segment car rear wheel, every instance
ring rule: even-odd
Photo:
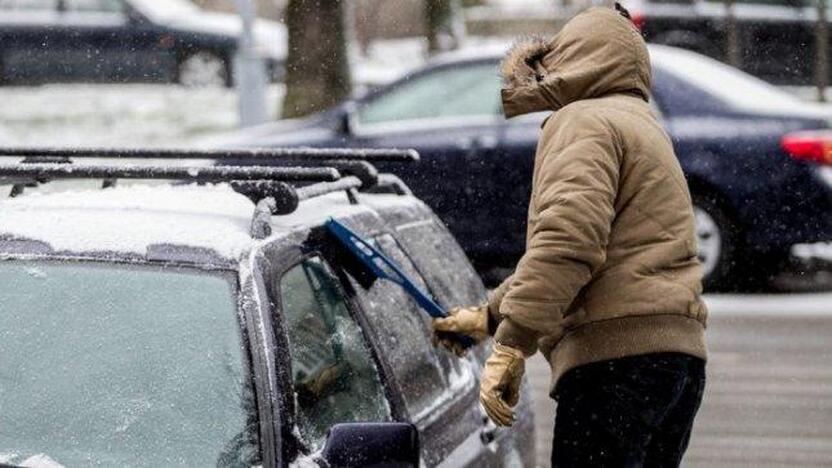
[[[742,227],[730,218],[727,211],[723,209],[717,198],[706,195],[693,195],[696,236],[698,245],[698,256],[702,266],[705,290],[724,291],[741,291],[745,292],[765,290],[770,286],[773,278],[781,270],[788,259],[788,249],[763,251],[752,248],[745,242]]]
[[[702,266],[703,274],[703,281],[706,289],[728,289],[733,287],[738,266],[736,255],[736,237],[735,230],[725,212],[713,197],[705,196],[694,196],[695,233],[697,238],[698,256]]]
[[[184,86],[193,87],[221,87],[229,85],[229,77],[227,64],[223,58],[213,53],[205,51],[199,51],[188,55],[180,61],[178,72],[178,82]]]

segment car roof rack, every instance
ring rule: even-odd
[[[205,160],[218,159],[261,159],[267,161],[281,160],[310,162],[316,160],[343,160],[377,162],[414,162],[420,159],[417,151],[410,149],[366,149],[298,147],[294,148],[257,148],[218,150],[162,148],[154,149],[126,148],[75,148],[25,147],[0,147],[0,156],[35,158],[94,158],[117,159],[172,159],[179,160],[196,159]]]
[[[377,186],[379,173],[372,164],[379,162],[394,162],[403,163],[419,161],[419,155],[415,150],[401,149],[363,149],[299,147],[295,148],[259,148],[216,150],[161,148],[157,149],[119,148],[48,148],[6,147],[0,149],[0,157],[22,157],[24,163],[55,163],[70,162],[74,159],[94,158],[109,159],[213,160],[229,162],[229,165],[257,165],[262,162],[271,165],[295,165],[302,162],[304,165],[333,167],[345,174],[358,177],[366,187]]]
[[[13,184],[10,197],[20,196],[25,188],[63,179],[103,179],[102,188],[113,187],[117,179],[177,180],[185,182],[208,183],[226,182],[236,191],[251,199],[256,206],[251,226],[251,235],[256,238],[266,238],[271,232],[271,216],[293,213],[301,201],[329,193],[345,191],[351,204],[358,203],[356,191],[410,194],[409,189],[401,180],[390,174],[379,174],[372,162],[414,162],[420,159],[415,150],[295,148],[227,150],[159,149],[0,148],[0,158],[25,158],[18,162],[0,165],[0,184]],[[132,159],[258,161],[261,165],[244,165],[195,166],[131,164],[106,165],[94,164],[75,165],[71,163],[74,158],[93,158],[117,160]]]

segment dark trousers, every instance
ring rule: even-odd
[[[694,419],[700,405],[705,385],[705,363],[701,359],[678,353],[660,353],[623,358],[584,365],[569,371],[561,377],[555,391],[555,398],[558,402],[552,455],[552,468],[577,467],[678,467],[687,447]]]

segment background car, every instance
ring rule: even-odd
[[[0,0],[0,84],[27,84],[53,82],[175,82],[187,85],[232,85],[233,61],[242,28],[240,18],[233,15],[203,11],[187,0]],[[259,19],[255,26],[255,41],[261,54],[265,57],[272,77],[280,77],[286,54],[286,34],[284,25]]]
[[[740,0],[733,3],[740,67],[744,71],[773,83],[795,85],[810,85],[814,83],[815,72],[817,9],[816,3],[799,0]],[[728,17],[726,3],[720,0],[631,0],[624,2],[633,17],[634,22],[650,42],[683,48],[707,55],[727,62],[728,50],[727,39]]]
[[[436,216],[401,183],[384,176],[368,183],[349,176],[335,181],[331,170],[274,175],[273,168],[244,168],[236,174],[207,174],[213,167],[190,167],[181,163],[133,168],[117,163],[98,169],[80,165],[39,168],[25,164],[0,166],[0,176],[31,180],[22,171],[32,167],[51,180],[106,172],[112,177],[166,178],[223,183],[219,185],[137,185],[72,190],[29,196],[29,187],[12,199],[0,199],[0,292],[4,298],[0,322],[5,334],[2,343],[4,390],[0,396],[8,429],[0,434],[1,464],[64,466],[99,464],[113,466],[313,466],[320,459],[334,466],[382,466],[378,462],[402,461],[397,466],[534,466],[534,422],[527,382],[514,428],[502,430],[489,423],[478,403],[478,384],[486,343],[462,359],[432,345],[430,321],[399,285],[386,281],[365,282],[333,243],[323,225],[332,217],[376,244],[444,307],[485,301],[486,290],[457,243]],[[271,183],[277,192],[260,191]],[[258,184],[245,185],[254,176]]]
[[[699,245],[708,286],[724,286],[767,278],[788,256],[793,243],[832,240],[832,161],[826,148],[832,139],[828,129],[832,110],[825,105],[805,103],[757,79],[699,54],[664,46],[650,46],[654,75],[652,104],[657,115],[668,130],[691,189],[695,207]],[[507,121],[501,117],[497,64],[506,49],[498,47],[448,55],[390,85],[324,113],[302,120],[279,122],[211,140],[205,144],[254,147],[295,146],[415,147],[424,157],[419,167],[381,166],[403,177],[419,197],[426,201],[446,223],[481,271],[513,266],[524,250],[526,214],[534,152],[544,112]]]

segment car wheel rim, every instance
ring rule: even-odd
[[[715,271],[721,256],[722,244],[722,236],[718,225],[713,217],[706,211],[698,207],[694,207],[695,225],[698,249],[698,257],[702,265],[704,276],[708,277]]]
[[[180,67],[179,80],[182,85],[193,87],[215,87],[224,86],[226,81],[226,72],[224,62],[218,57],[212,54],[204,52],[200,52],[190,56],[183,61]]]

